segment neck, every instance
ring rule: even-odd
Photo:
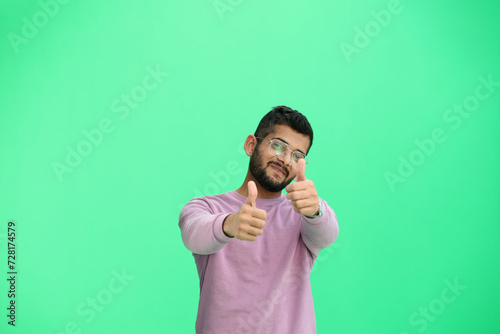
[[[271,192],[263,188],[260,184],[253,176],[249,170],[248,169],[245,179],[243,183],[236,191],[240,195],[248,197],[248,182],[250,181],[254,181],[257,187],[257,189],[258,193],[257,198],[265,198],[269,199],[273,198],[277,198],[281,196],[281,191],[275,192]]]

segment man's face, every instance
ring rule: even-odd
[[[309,147],[310,140],[308,136],[298,133],[288,126],[280,125],[276,125],[273,133],[269,134],[265,139],[279,139],[288,144],[290,149],[283,158],[278,158],[272,155],[269,150],[270,141],[266,140],[261,140],[259,145],[254,151],[250,159],[250,172],[263,188],[271,192],[280,192],[296,177],[296,171],[290,161],[292,152],[296,149],[306,154]]]

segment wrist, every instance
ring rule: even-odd
[[[235,236],[233,235],[231,235],[229,231],[229,229],[230,223],[234,214],[227,215],[223,222],[222,227],[223,232],[227,237],[232,238]]]
[[[321,217],[323,214],[323,206],[321,200],[319,200],[318,208],[317,212],[313,215],[303,215],[306,216],[308,218],[314,218]]]

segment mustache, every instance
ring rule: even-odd
[[[274,164],[278,166],[286,173],[286,177],[288,177],[289,173],[289,170],[283,165],[279,163],[274,161],[270,161],[268,164],[268,166],[272,164]]]

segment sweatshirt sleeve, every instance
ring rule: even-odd
[[[313,256],[314,260],[318,255],[320,250],[333,244],[337,237],[339,232],[338,221],[333,209],[330,208],[324,200],[320,199],[322,201],[323,209],[323,214],[321,217],[309,218],[301,214],[301,231],[302,239]]]
[[[233,239],[225,235],[222,229],[223,220],[229,215],[225,213],[219,214],[214,214],[208,202],[203,198],[194,198],[182,208],[179,218],[179,226],[181,230],[182,239],[185,246],[192,252],[198,254],[210,254],[216,252],[224,247]]]

